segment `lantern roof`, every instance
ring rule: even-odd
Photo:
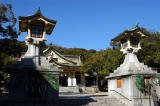
[[[143,31],[143,29],[138,26],[138,23],[137,25],[129,30],[126,30],[122,33],[121,33],[110,41],[115,42],[117,42],[121,40],[122,39],[132,37],[136,37],[141,38],[146,37],[149,35],[147,33]]]
[[[40,7],[35,14],[27,16],[19,16],[19,30],[22,32],[27,32],[28,30],[29,25],[31,24],[42,25],[46,27],[47,27],[46,30],[46,34],[49,34],[50,35],[55,26],[55,25],[57,21],[46,18],[48,17],[43,16],[43,15],[40,10]]]

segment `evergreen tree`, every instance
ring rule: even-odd
[[[16,18],[14,17],[14,13],[13,13],[11,4],[6,4],[6,5],[2,3],[0,5],[0,35],[3,37],[11,37],[9,38],[14,39],[18,37],[18,34],[15,27],[16,22]]]
[[[139,51],[138,56],[139,60],[142,62],[143,62],[151,67],[154,67],[159,68],[160,64],[160,33],[158,32],[154,32],[150,34],[151,35],[146,38],[142,39],[141,43],[142,49]]]
[[[17,44],[15,43],[17,43],[16,39],[18,36],[18,34],[15,27],[16,21],[16,17],[15,19],[14,14],[12,10],[12,6],[9,4],[5,4],[1,3],[0,6],[0,39],[1,37],[0,42],[0,74],[1,74],[0,76],[6,78],[7,76],[7,71],[6,71],[11,64],[15,62],[15,59],[12,58],[12,55],[16,56],[18,54],[19,56],[20,52],[19,54],[20,51],[17,51],[19,48]],[[1,79],[3,79],[2,77]]]

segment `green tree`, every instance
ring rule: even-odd
[[[142,90],[144,80],[143,82],[143,76],[139,74],[137,74],[136,77],[137,77],[136,80],[136,85],[137,89]]]
[[[14,13],[13,13],[11,4],[6,4],[6,5],[2,3],[0,5],[0,35],[3,37],[9,37],[13,39],[18,37],[18,34],[15,27],[16,22],[16,18],[14,17]]]
[[[16,57],[20,57],[22,52],[26,52],[27,48],[27,46],[26,46],[24,41],[22,42],[18,41],[14,39],[0,39],[0,45],[1,49],[0,53],[7,54],[9,56]]]
[[[0,62],[1,66],[0,68],[0,72],[3,76],[5,79],[7,75],[7,71],[6,71],[10,65],[14,62],[15,62],[15,58],[14,60],[11,56],[17,54],[17,51],[19,55],[19,51],[18,50],[14,50],[16,49],[14,48],[19,49],[19,47],[17,47],[17,41],[15,40],[18,36],[18,34],[15,27],[16,21],[16,17],[15,19],[14,14],[12,10],[12,6],[9,4],[5,4],[1,3],[0,6],[0,34],[1,38],[0,43]]]
[[[97,52],[91,55],[86,62],[82,65],[81,70],[91,75],[93,75],[94,72],[96,72],[100,75],[103,75],[103,51],[98,51],[100,52]]]
[[[160,33],[158,32],[154,32],[149,35],[151,36],[148,36],[148,37],[141,40],[141,44],[142,48],[139,52],[138,55],[139,60],[142,62],[143,62],[151,67],[159,67],[160,65]]]
[[[122,52],[120,52],[119,48],[115,49],[111,49],[109,48],[105,50],[103,58],[104,65],[103,68],[104,66],[104,71],[105,71],[107,75],[112,72],[120,66],[120,64],[122,64],[124,60],[124,54],[123,56]]]
[[[8,74],[7,73],[6,69],[7,71],[10,65],[15,63],[17,61],[15,60],[11,57],[6,54],[2,53],[0,55],[0,65],[1,65],[0,69],[0,73],[3,77],[3,79],[6,79]]]

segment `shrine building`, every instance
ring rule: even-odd
[[[56,66],[63,71],[60,73],[59,80],[59,84],[63,87],[75,87],[79,85],[80,86],[84,86],[85,84],[85,78],[84,73],[80,72],[81,61],[80,56],[63,55],[56,51],[53,47],[50,47],[43,52],[48,56],[48,60],[54,65],[52,66]]]

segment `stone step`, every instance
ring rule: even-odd
[[[78,87],[61,87],[59,90],[60,94],[62,92],[70,93],[68,92],[79,93],[79,91]]]

